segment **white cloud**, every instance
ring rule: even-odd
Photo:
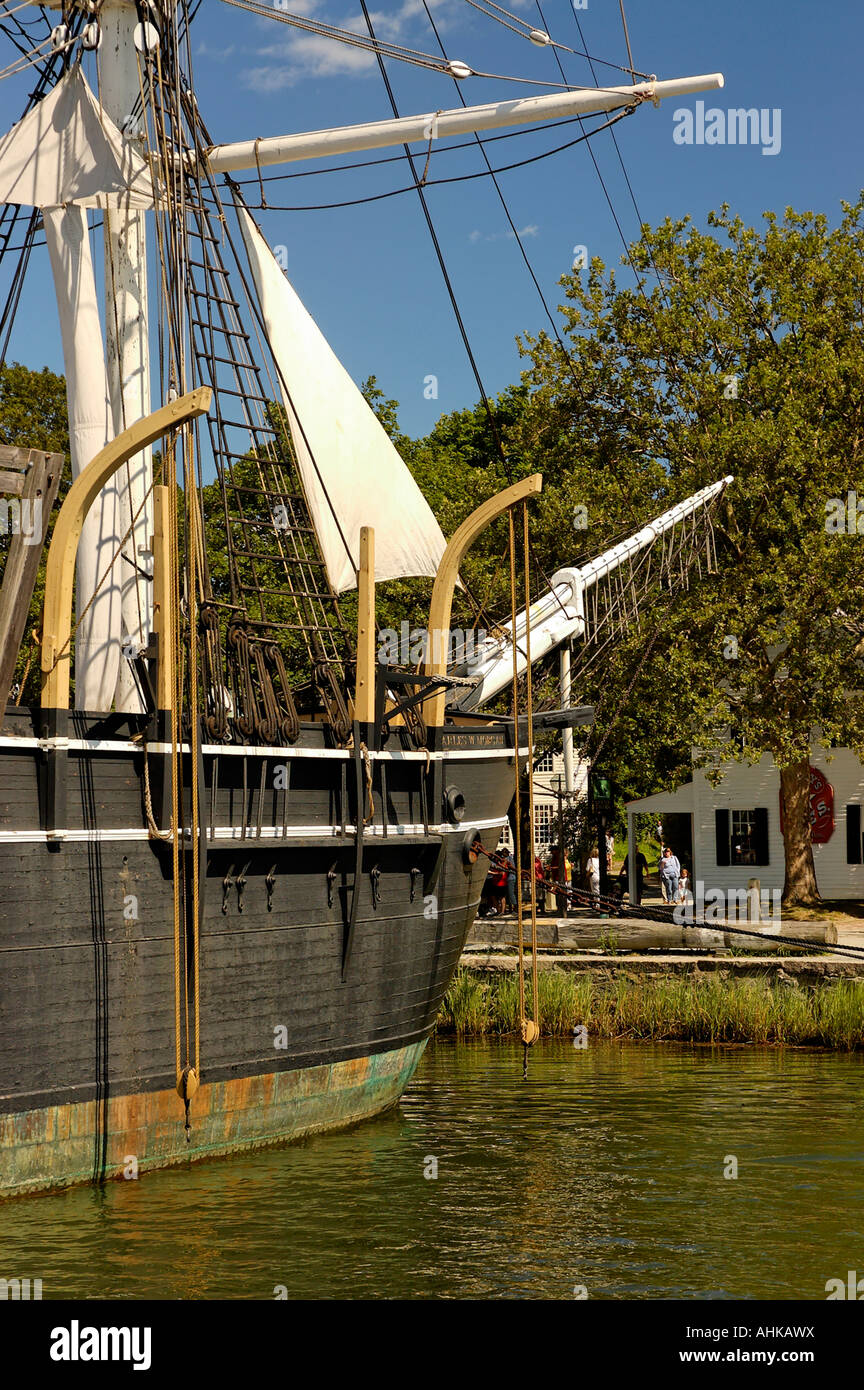
[[[485,234],[476,229],[470,233],[468,238],[471,243],[500,241],[505,239],[514,240],[516,236],[511,228],[500,232]],[[522,228],[517,229],[517,233],[520,239],[532,238],[538,236],[540,231],[539,224],[527,224]]]
[[[257,51],[260,58],[277,60],[272,65],[248,68],[240,75],[244,85],[260,93],[271,93],[294,85],[305,78],[316,77],[361,75],[373,69],[376,62],[374,55],[366,51],[336,43],[319,36],[306,34],[298,36],[285,45],[272,45]]]
[[[245,86],[263,94],[275,92],[294,85],[306,78],[364,76],[375,71],[378,65],[373,53],[341,42],[278,24],[277,38],[255,49],[255,58],[264,61],[241,72],[241,80]],[[376,38],[406,45],[437,56],[438,46],[429,26],[422,0],[400,0],[393,10],[369,11]],[[355,11],[343,16],[327,13],[320,0],[288,0],[287,8],[292,13],[317,19],[344,30],[366,36],[368,32],[363,15]],[[465,10],[456,0],[427,0],[439,32],[446,30],[448,18]],[[259,33],[267,25],[272,32],[275,27],[271,21],[259,20]]]
[[[201,41],[195,51],[195,58],[204,58],[219,62],[224,62],[235,53],[237,47],[233,44],[223,47],[215,47],[208,45],[205,41]]]

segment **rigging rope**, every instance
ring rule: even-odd
[[[36,64],[44,61],[55,54],[63,53],[76,44],[78,40],[77,36],[71,38],[55,47],[49,37],[4,69],[0,70],[0,80],[17,74]],[[51,54],[41,51],[51,45]]]
[[[528,758],[527,767],[532,768],[534,754],[533,687],[531,655],[531,620],[529,522],[527,501],[523,501],[523,555],[525,598],[526,700]],[[534,1036],[524,1039],[529,1043],[539,1038],[539,978],[537,968],[537,919],[536,882],[533,870],[533,841],[535,820],[533,776],[528,772],[528,799],[529,821],[532,831],[532,872],[530,876],[531,930],[532,940],[532,971]],[[519,723],[515,722],[515,735],[518,768]]]
[[[418,179],[413,157],[407,142],[403,147],[412,174],[427,226],[444,280],[463,343],[465,347],[498,454],[508,479],[512,482],[512,471],[501,440],[491,402],[487,395],[473,351],[428,206],[423,188]],[[377,59],[394,117],[399,118],[399,112],[383,59],[379,52]],[[374,38],[374,31],[366,0],[360,1],[369,34]]]
[[[480,71],[461,61],[442,63],[432,55],[384,40],[380,40],[370,31],[370,42],[354,32],[333,26],[250,0],[221,0],[226,4],[246,11],[254,15],[273,19],[325,39],[336,41],[375,55],[378,59],[390,57],[440,74],[464,78],[469,76],[491,80],[510,82],[563,90],[581,90],[566,82],[559,83],[505,74]],[[603,91],[614,91],[614,88],[602,87]],[[617,64],[604,64],[617,69]]]
[[[454,175],[438,179],[418,178],[412,162],[412,171],[415,175],[415,182],[411,185],[377,194],[329,203],[309,205],[276,205],[263,201],[257,206],[260,210],[301,212],[331,210],[373,203],[426,188],[483,179],[507,172],[534,164],[571,148],[614,126],[618,121],[631,114],[641,102],[641,97],[636,103],[632,102],[614,111],[610,119],[575,138],[551,149],[507,165],[462,175]],[[343,166],[347,169],[364,167],[368,164],[390,162],[382,160],[365,162],[357,165]],[[306,175],[283,175],[263,180],[269,182],[278,178],[301,177]],[[241,181],[246,185],[259,182],[258,178]],[[341,169],[334,169],[327,172],[341,172]],[[461,145],[451,148],[463,148],[467,146]],[[325,171],[306,171],[312,173]]]
[[[619,0],[620,10],[624,35],[630,67],[629,71],[635,76],[629,33],[624,4],[624,0]]]
[[[254,184],[294,180],[369,168],[392,163],[403,163],[405,154],[397,154],[335,165],[319,166],[276,174],[266,174],[262,172],[261,181],[257,176],[246,178],[232,178],[233,183],[241,187]],[[516,129],[506,129],[496,134],[485,134],[483,138],[484,146],[498,141],[511,140],[527,135],[541,134],[575,124],[584,117],[573,116],[547,122],[535,123]],[[433,153],[438,155],[475,147],[477,136],[474,132],[470,140],[441,142],[434,143]],[[456,84],[457,91],[461,92],[457,79],[453,79]],[[462,97],[463,107],[467,104]]]
[[[587,407],[587,394],[581,379],[575,370],[570,352],[565,344],[536,274],[497,178],[497,174],[506,170],[493,170],[485,148],[484,141],[476,131],[473,137],[480,150],[523,261],[533,283],[547,317],[564,364],[583,402],[583,406]],[[577,117],[582,136],[570,143],[575,145],[612,126],[636,109],[637,102],[624,107],[620,113],[596,128],[586,131],[583,116]],[[442,55],[446,56],[442,41],[427,1],[423,0],[424,8]],[[629,493],[620,483],[619,488],[632,519],[636,519]],[[457,89],[462,105],[467,105],[457,82]]]
[[[517,650],[514,642],[512,651],[513,663],[512,690],[512,715],[514,723],[515,761],[515,848],[517,881],[521,890],[522,873],[521,856],[522,852],[521,839],[522,826],[521,809],[521,778],[519,762],[519,695]],[[527,1069],[527,1044],[525,1040],[526,1026],[524,955],[523,896],[520,890],[517,895],[518,979],[520,1026],[526,1050],[523,1056],[524,1065]],[[510,585],[512,630],[515,631],[517,612],[516,587],[516,554],[513,509],[508,511],[509,531]]]
[[[355,32],[290,13],[284,9],[257,3],[252,0],[222,0],[227,4],[259,16],[276,20],[303,31],[378,55],[383,54],[435,71],[445,71],[440,62],[432,55],[387,41],[380,41],[373,33],[368,40]]]
[[[643,280],[635,266],[631,250],[593,149],[589,143],[588,151],[611,215],[623,247],[625,260],[633,273],[637,289],[654,324],[660,349],[665,354],[665,369],[672,378],[680,380],[680,375],[675,357],[675,351],[669,352],[663,342],[652,302],[646,293]],[[662,301],[669,308],[669,300],[651,247],[645,236],[645,226],[615,133],[611,137],[639,225],[639,241],[643,246],[655,276]],[[709,463],[701,433],[696,436],[695,446],[701,455],[703,463]],[[673,412],[685,429],[690,423],[675,404]],[[566,75],[559,54],[555,51],[553,55],[562,79],[566,81]],[[546,23],[541,0],[534,0],[542,24]],[[584,45],[584,35],[579,17],[574,9],[574,17],[580,37]],[[586,54],[592,76],[596,82],[596,74],[593,64],[594,60]]]
[[[587,52],[574,49],[570,46],[552,38],[546,29],[538,30],[525,20],[489,0],[465,0],[468,4],[486,17],[495,21],[520,37],[527,39],[534,45],[561,49],[577,56],[592,58]],[[650,81],[650,75],[636,72],[632,65],[632,57],[629,53],[629,37],[628,39],[628,55],[631,59],[630,67],[593,57],[592,61],[629,75],[635,81],[637,77]]]
[[[527,1017],[526,1003],[522,879],[522,838],[519,693],[518,660],[516,645],[514,642],[512,690],[515,754],[515,840],[517,884],[518,970],[520,1032],[523,1045],[523,1079],[527,1079],[528,1049],[539,1039],[539,980],[537,968],[537,940],[536,895],[532,888],[531,904],[532,978],[532,1018]],[[516,620],[516,550],[514,508],[508,510],[509,536],[511,613],[514,632]],[[527,768],[531,767],[533,759],[533,713],[529,666],[529,679],[527,692],[528,742]],[[532,777],[528,776],[528,815],[531,833],[533,873],[533,833],[534,817]],[[530,603],[527,547],[524,554],[526,603]],[[525,536],[527,536],[527,504],[523,503]]]

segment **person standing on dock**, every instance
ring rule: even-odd
[[[592,905],[595,911],[599,911],[600,869],[600,861],[598,847],[594,846],[586,865],[586,881],[592,895]]]
[[[511,912],[515,913],[517,909],[517,878],[516,867],[514,857],[511,851],[507,851],[506,857],[507,877],[507,899],[509,908]]]
[[[670,904],[675,902],[677,897],[679,880],[681,871],[680,864],[670,847],[666,846],[663,851],[658,867],[665,902]]]
[[[693,902],[693,896],[692,889],[687,867],[685,865],[681,870],[677,894],[675,902],[684,904]]]
[[[637,849],[635,864],[636,872],[636,891],[635,904],[641,904],[645,881],[649,871],[648,862],[643,852]],[[621,897],[626,890],[629,880],[629,851],[624,860],[619,876],[619,881],[621,885]]]

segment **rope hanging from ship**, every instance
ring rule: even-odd
[[[532,1015],[528,1018],[526,1004],[523,911],[523,894],[517,894],[518,946],[518,968],[520,1031],[523,1048],[523,1079],[527,1079],[529,1049],[540,1037],[539,981],[537,967],[537,929],[536,894],[532,883],[530,892],[532,968]],[[516,861],[521,874],[522,842],[519,694],[518,649],[515,641],[512,645],[513,667],[512,698],[515,739],[515,837]],[[517,610],[516,573],[517,565],[514,512],[511,507],[508,513],[509,535],[511,616],[512,632],[516,632]],[[533,763],[533,691],[530,676],[530,617],[526,632],[527,674],[526,710],[528,729],[528,767]],[[527,505],[523,503],[524,576],[526,615],[530,610],[530,576],[528,552],[528,520]],[[528,777],[529,825],[534,825],[532,778]]]

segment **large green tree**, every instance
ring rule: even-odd
[[[864,675],[859,607],[864,547],[864,196],[832,228],[824,216],[787,210],[783,220],[766,213],[762,229],[749,228],[724,208],[700,231],[687,219],[648,229],[630,252],[638,286],[594,261],[584,279],[577,275],[564,280],[567,353],[545,335],[524,340],[533,406],[522,415],[522,453],[557,478],[569,473],[575,499],[586,505],[597,541],[635,510],[643,517],[729,473],[735,478],[718,523],[720,573],[663,609],[611,655],[594,687],[605,700],[623,690],[638,658],[627,721],[639,723],[638,748],[660,750],[685,735],[711,764],[772,754],[779,769],[785,829],[785,902],[818,900],[809,827],[809,753],[814,740],[864,751]]]

